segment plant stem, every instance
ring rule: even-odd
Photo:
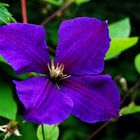
[[[41,126],[42,128],[42,132],[43,140],[45,140],[45,136],[44,129],[43,123]]]
[[[95,135],[97,134],[110,123],[110,120],[106,122],[94,131],[87,140],[92,140]]]
[[[26,0],[21,0],[22,13],[22,15],[23,23],[27,23],[28,22],[27,19],[27,13],[26,4]]]
[[[140,78],[137,83],[128,90],[128,91],[122,99],[121,102],[121,106],[123,104],[127,97],[137,89],[140,85]]]
[[[47,23],[51,20],[59,14],[57,13],[60,13],[69,7],[74,1],[75,0],[69,0],[71,1],[66,1],[62,7],[61,7],[51,15],[44,20],[41,24],[41,25],[45,25]]]

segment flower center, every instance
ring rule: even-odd
[[[59,64],[58,62],[56,66],[55,67],[53,60],[51,63],[51,67],[48,63],[49,75],[49,76],[51,80],[56,82],[67,78],[71,76],[70,75],[64,74],[63,75],[64,68],[64,64]]]

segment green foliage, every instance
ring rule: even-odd
[[[109,25],[110,37],[113,38],[124,38],[129,37],[131,29],[130,22],[129,18],[124,18],[126,19],[123,19],[114,23],[113,23]]]
[[[6,62],[4,58],[0,55],[0,68],[2,68],[7,74],[7,76],[10,76],[15,79],[25,80],[25,79],[29,78],[30,74],[29,73],[25,73],[20,75],[16,75],[16,73],[12,67]],[[34,74],[33,76],[35,76]],[[1,64],[1,62],[2,62],[2,63]],[[32,74],[33,74],[33,73],[32,72]]]
[[[120,114],[123,115],[133,114],[136,113],[140,112],[140,106],[138,105],[136,105],[132,103],[131,104],[125,107],[124,107],[120,110]]]
[[[124,51],[132,47],[137,43],[139,38],[137,37],[130,37],[128,38],[116,38],[112,39],[109,50],[108,51],[106,55],[105,60],[108,60],[114,57],[115,57]]]
[[[9,85],[4,82],[1,80],[0,81],[0,116],[7,118],[11,120],[15,120],[16,118],[17,110],[17,106],[15,100],[13,98],[12,91]]]
[[[47,42],[51,41],[52,43],[52,45],[56,46],[58,42],[58,27],[59,29],[58,24],[57,26],[55,22],[48,25],[47,34],[47,38],[46,36]]]
[[[22,121],[22,125],[20,122],[22,136],[21,137],[17,137],[17,140],[37,140],[36,133],[36,129],[33,124],[28,122],[24,123]]]
[[[134,61],[135,67],[136,69],[139,74],[140,74],[140,53],[137,55],[136,56]]]
[[[49,3],[54,5],[57,6],[61,6],[65,3],[64,2],[63,0],[45,0],[43,1],[49,2]],[[89,1],[91,0],[65,0],[65,2],[74,2],[78,5],[80,5]]]
[[[12,67],[8,64],[2,56],[0,56],[0,69],[4,70],[6,72],[7,76],[17,77],[16,76],[16,74]]]
[[[49,3],[57,6],[61,6],[63,3],[63,1],[61,0],[43,0]]]
[[[6,63],[5,59],[0,55],[0,62],[2,62]]]
[[[43,134],[44,132],[45,140],[56,140],[57,140],[59,135],[59,129],[57,125],[50,125],[52,126],[46,125],[41,126],[43,125],[39,125],[37,131],[37,136],[39,140],[44,140],[43,138]]]
[[[89,1],[91,0],[75,0],[76,4],[79,5],[80,5]]]
[[[124,51],[134,46],[138,41],[138,37],[129,37],[131,29],[130,22],[129,18],[125,18],[125,19],[118,21],[109,25],[110,36],[112,40],[111,41],[110,47],[106,55],[105,60],[108,60],[117,56],[123,52]]]
[[[0,1],[0,6],[4,6],[8,7],[9,5],[5,3],[1,3]]]
[[[10,14],[6,7],[3,6],[9,6],[7,4],[1,3],[0,4],[0,25],[5,24],[11,23],[12,22],[16,22],[14,18],[13,19],[11,12]]]
[[[81,121],[75,117],[73,116],[71,116],[67,119],[61,124],[60,123],[60,128],[63,128],[63,133],[61,133],[61,140],[83,140],[87,139],[87,138],[91,133],[91,132],[88,126],[86,126],[88,125],[81,122],[83,121]]]

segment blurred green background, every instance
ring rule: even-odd
[[[108,20],[109,25],[110,24],[129,17],[131,27],[131,31],[130,36],[140,36],[140,1],[138,0],[91,0],[84,3],[79,4],[73,3],[65,10],[46,24],[45,25],[46,30],[47,34],[46,40],[48,45],[54,49],[57,45],[58,38],[57,33],[60,24],[63,20],[81,16],[95,17],[104,20]],[[122,86],[119,81],[116,77],[123,77],[127,80],[128,88],[130,88],[138,81],[140,76],[136,70],[134,63],[135,56],[140,52],[140,41],[135,46],[123,52],[118,56],[110,60],[106,61],[105,66],[105,73],[110,73],[117,83],[123,97],[125,93]],[[95,136],[92,138],[95,140],[140,140],[140,113],[137,113],[123,116],[112,122]],[[59,126],[60,130],[59,140],[87,140],[92,133],[104,123],[100,123],[92,124],[84,123],[72,116]],[[49,2],[46,0],[27,0],[27,7],[28,21],[29,23],[40,24],[49,16],[58,9],[63,6],[65,2],[64,0],[60,0],[60,4],[56,4]],[[18,120],[22,123],[22,117],[24,108],[18,100],[12,80],[16,78],[13,73],[13,72],[9,66],[1,61],[0,62],[0,76],[2,83],[6,84],[10,90],[14,97],[18,105]],[[37,140],[36,133],[37,124],[26,123],[24,124],[21,123],[20,129],[23,136],[19,137],[12,136],[9,140]],[[13,16],[17,22],[22,22],[21,7],[20,0],[2,0],[1,2],[9,4],[8,10]],[[123,106],[127,106],[131,101],[135,102],[135,104],[140,105],[140,88],[137,88],[125,101]],[[0,117],[0,126],[8,122],[8,120],[3,117]],[[0,90],[0,92],[6,92],[4,88]],[[6,94],[5,98],[10,95]],[[51,52],[52,56],[53,54],[52,50]],[[10,111],[11,109],[9,105]],[[140,112],[140,110],[136,112]]]

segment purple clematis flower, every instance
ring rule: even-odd
[[[113,117],[117,117],[119,113],[120,99],[119,93],[115,84],[109,75],[98,75],[104,70],[104,57],[109,47],[110,41],[107,23],[94,18],[81,17],[65,21],[60,25],[59,32],[59,40],[54,61],[50,61],[48,48],[45,42],[45,31],[42,26],[30,24],[26,24],[14,23],[0,27],[0,53],[14,69],[18,75],[27,72],[34,72],[44,74],[41,76],[35,77],[22,81],[14,81],[20,101],[25,105],[25,120],[35,122],[41,124],[57,124],[63,121],[71,114],[86,122],[92,123],[101,121],[105,121]]]

